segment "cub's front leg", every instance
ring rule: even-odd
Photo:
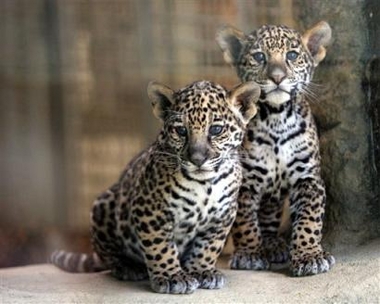
[[[179,252],[177,246],[174,241],[173,228],[173,216],[168,212],[157,211],[153,217],[153,213],[145,214],[142,218],[141,215],[144,211],[140,209],[134,209],[132,213],[140,246],[143,252],[145,262],[147,267],[151,288],[155,291],[159,293],[186,294],[191,293],[199,287],[199,282],[192,276],[186,273],[181,267],[179,259]],[[162,221],[165,224],[161,225]]]
[[[219,256],[222,251],[232,224],[232,217],[228,225],[222,227],[214,223],[209,226],[207,230],[199,232],[193,242],[191,250],[187,255],[183,263],[183,268],[200,282],[200,288],[207,289],[219,289],[223,287],[225,283],[225,276],[216,267],[216,263]]]
[[[298,181],[294,187],[290,195],[290,206],[292,222],[292,240],[290,253],[291,257],[291,270],[294,276],[303,276],[316,274],[326,272],[335,264],[335,258],[329,253],[324,251],[321,244],[323,223],[325,204],[325,191],[323,183],[321,179],[307,178]]]

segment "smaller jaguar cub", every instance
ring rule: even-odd
[[[200,80],[176,92],[166,86],[152,82],[147,89],[152,103],[154,114],[163,122],[163,126],[155,142],[140,154],[129,164],[117,183],[97,198],[92,209],[92,241],[95,254],[89,255],[68,253],[61,251],[53,253],[52,262],[63,270],[74,272],[90,272],[110,269],[113,275],[122,280],[141,280],[149,277],[151,287],[155,292],[180,294],[193,292],[196,288],[217,289],[224,285],[225,279],[222,273],[215,269],[215,265],[236,215],[238,191],[241,185],[242,173],[238,151],[244,137],[246,125],[256,113],[256,103],[260,94],[260,87],[253,82],[248,82],[228,91],[219,85]]]

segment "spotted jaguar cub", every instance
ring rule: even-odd
[[[312,275],[328,271],[335,262],[334,257],[322,249],[321,242],[325,203],[325,188],[320,172],[320,159],[318,135],[306,97],[315,97],[311,81],[315,68],[325,57],[325,47],[331,39],[331,30],[327,22],[320,22],[301,36],[298,32],[285,26],[264,26],[247,35],[232,27],[226,26],[217,33],[217,40],[223,52],[226,62],[232,65],[243,82],[254,81],[261,86],[261,94],[258,105],[258,114],[251,120],[242,146],[243,184],[239,193],[237,218],[232,229],[235,249],[230,266],[235,269],[268,269],[271,262],[286,262],[290,256],[292,274],[296,276]],[[290,203],[291,233],[290,249],[287,243],[278,233],[285,200]]]
[[[242,177],[238,149],[242,142],[247,124],[256,113],[256,103],[260,94],[260,87],[253,82],[243,84],[228,92],[219,85],[204,81],[192,84],[176,92],[165,86],[157,83],[151,83],[148,88],[148,94],[152,102],[154,114],[163,122],[163,126],[155,142],[140,154],[129,164],[117,183],[101,195],[94,203],[92,214],[92,239],[94,255],[74,254],[61,251],[53,253],[51,261],[59,267],[72,272],[89,272],[110,269],[113,275],[122,280],[140,280],[149,278],[152,289],[160,293],[192,293],[196,288],[217,289],[224,285],[225,279],[222,273],[215,268],[216,261],[222,249],[235,217],[237,208],[237,197]]]

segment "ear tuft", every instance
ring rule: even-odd
[[[170,108],[174,103],[174,97],[173,99],[174,92],[172,89],[162,84],[153,81],[148,84],[147,90],[148,96],[151,101],[152,106],[154,115],[161,120],[164,121],[167,115]]]
[[[257,111],[257,106],[256,104],[259,99],[261,90],[258,84],[252,81],[243,83],[234,88],[230,93],[229,99],[229,103],[240,118],[244,124],[248,124],[251,119],[256,115]]]
[[[326,46],[330,43],[331,39],[332,33],[331,29],[328,23],[324,21],[321,21],[311,28],[305,32],[302,38],[304,44],[310,52],[314,59],[315,65],[316,66],[323,60],[326,54]]]
[[[216,40],[223,53],[224,60],[229,64],[234,65],[237,63],[240,54],[243,46],[244,45],[245,35],[243,32],[229,25],[223,25],[217,32],[216,36]]]

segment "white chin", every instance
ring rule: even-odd
[[[217,174],[214,170],[210,169],[210,170],[201,169],[191,166],[191,168],[188,168],[187,173],[192,177],[199,180],[204,180],[213,179]]]
[[[286,102],[290,99],[290,94],[283,91],[275,91],[270,93],[266,96],[266,102],[274,106],[278,106]]]

